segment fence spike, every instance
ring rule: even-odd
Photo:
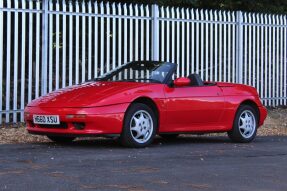
[[[234,10],[232,13],[232,22],[236,22],[236,16]]]
[[[116,6],[115,5],[115,1],[114,3],[113,1],[112,6],[113,11],[114,11]]]
[[[192,8],[190,11],[191,16],[191,20],[195,21],[194,20],[194,16],[195,10]]]
[[[172,7],[171,10],[171,17],[174,18],[174,7]]]
[[[149,6],[147,5],[145,6],[146,12],[146,16],[149,17]]]
[[[125,2],[123,6],[124,10],[124,14],[126,15],[127,8],[127,4]]]
[[[190,16],[190,12],[188,8],[185,9],[186,19],[189,20]]]

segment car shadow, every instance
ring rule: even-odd
[[[158,138],[154,140],[154,143],[171,144],[185,144],[198,143],[202,144],[203,143],[231,143],[230,139],[226,136],[204,136],[198,135],[200,136],[194,135],[189,136],[183,135],[185,136],[180,136],[174,139],[170,139]]]
[[[215,144],[232,143],[228,137],[226,136],[198,136],[194,135],[190,136],[187,136],[183,135],[185,136],[180,136],[174,139],[165,139],[157,136],[151,145],[147,147],[152,148],[166,146],[174,146],[186,144]],[[121,149],[126,147],[121,146],[119,139],[115,138],[101,138],[97,137],[99,138],[91,138],[83,139],[85,138],[78,139],[70,143],[56,143],[52,142],[34,143],[32,144],[51,146],[53,146],[58,147],[56,146],[73,147],[93,148],[104,149]]]

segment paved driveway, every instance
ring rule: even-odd
[[[180,138],[175,141],[165,141],[158,138],[151,147],[143,149],[128,149],[120,147],[117,142],[109,139],[97,139],[93,141],[80,141],[67,145],[56,145],[52,143],[0,145],[0,190],[70,190],[115,190],[132,191],[161,190],[206,190],[215,191],[258,190],[262,191],[269,190],[278,190],[283,191],[287,190],[287,137],[259,137],[251,144],[233,144],[225,137],[211,137],[189,138]]]

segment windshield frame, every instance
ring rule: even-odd
[[[131,65],[140,64],[145,64],[145,65],[149,64],[153,65],[158,64],[162,65],[165,64],[171,64],[171,69],[170,69],[165,77],[165,78],[161,83],[160,81],[156,82],[151,81],[148,83],[153,83],[168,84],[170,81],[172,77],[172,76],[176,70],[177,64],[168,62],[156,61],[131,61],[133,62],[129,62],[118,67],[99,77],[98,78],[94,78],[93,80],[98,81],[106,81],[119,73],[127,68],[131,67]],[[122,80],[122,82],[127,82],[130,80]],[[138,82],[141,83],[147,83],[145,82]],[[120,82],[118,81],[113,81],[116,82]]]

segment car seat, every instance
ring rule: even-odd
[[[191,74],[187,77],[189,78],[191,82],[190,83],[191,86],[204,86],[204,84],[201,78],[198,74]]]

